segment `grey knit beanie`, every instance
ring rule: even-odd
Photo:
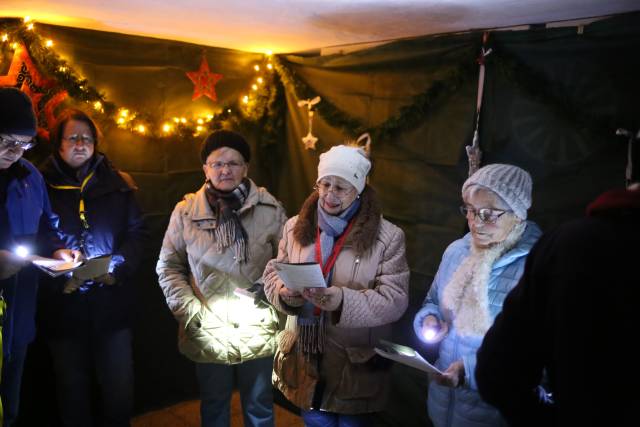
[[[462,195],[470,187],[474,185],[479,185],[495,193],[506,202],[515,215],[523,220],[527,218],[527,210],[531,207],[532,191],[532,180],[530,174],[524,170],[516,166],[504,164],[490,164],[479,169],[470,177],[465,182],[462,187]]]

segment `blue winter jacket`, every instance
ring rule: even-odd
[[[463,360],[465,371],[465,380],[463,386],[455,389],[438,385],[434,382],[430,383],[428,395],[428,413],[435,427],[482,427],[506,425],[498,411],[494,408],[482,401],[478,393],[475,378],[476,353],[482,342],[483,336],[460,336],[454,326],[450,322],[448,334],[440,344],[439,355],[436,366],[443,371],[452,363],[458,360]],[[516,246],[495,261],[489,278],[488,289],[489,312],[492,321],[502,309],[503,302],[507,294],[515,287],[523,273],[526,257],[534,244],[541,235],[541,231],[535,223],[528,221],[525,231]],[[414,319],[414,331],[419,338],[424,341],[421,331],[424,318],[428,315],[433,315],[443,321],[443,315],[440,309],[444,288],[448,285],[453,274],[470,252],[471,234],[469,233],[461,239],[455,241],[446,249],[436,275],[422,307],[417,313]]]
[[[48,257],[57,249],[63,248],[63,244],[56,229],[58,217],[52,212],[43,177],[31,163],[24,159],[20,159],[7,169],[11,176],[6,187],[6,200],[0,215],[2,233],[0,233],[0,248],[11,251],[18,245],[24,245],[30,248],[32,253]],[[8,356],[13,348],[25,349],[35,336],[35,312],[39,273],[33,266],[24,268],[15,275],[0,282],[0,288],[7,303],[7,311],[3,326],[3,352]]]

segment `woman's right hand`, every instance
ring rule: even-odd
[[[432,315],[428,315],[423,319],[422,330],[422,339],[430,344],[435,344],[440,342],[445,337],[448,332],[448,327],[447,323],[443,321],[439,321],[436,316]]]
[[[281,286],[278,293],[282,301],[287,305],[291,307],[300,307],[304,304],[305,300],[301,294],[301,293],[289,289],[285,286]]]

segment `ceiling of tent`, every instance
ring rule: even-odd
[[[212,46],[259,52],[270,50],[275,53],[296,52],[330,46],[370,42],[448,32],[522,25],[586,18],[640,10],[640,0],[173,0],[0,0],[0,17],[30,17],[37,22],[177,40]]]

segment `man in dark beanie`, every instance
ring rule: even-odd
[[[201,157],[206,182],[196,193],[187,195],[174,209],[164,240],[156,270],[169,307],[180,324],[179,349],[188,358],[196,363],[196,372],[200,388],[202,426],[228,426],[230,417],[229,404],[235,381],[240,393],[244,415],[244,425],[248,427],[273,427],[271,374],[278,327],[278,317],[273,307],[258,300],[236,296],[259,281],[266,263],[277,254],[279,240],[286,218],[283,207],[266,189],[259,187],[247,177],[250,148],[242,135],[226,130],[218,130],[209,135],[202,144]]]
[[[22,157],[24,151],[32,147],[36,129],[36,121],[30,98],[22,92],[14,88],[0,88],[0,289],[7,305],[2,332],[3,353],[4,357],[0,390],[4,411],[4,426],[11,426],[18,414],[21,379],[27,347],[35,335],[35,312],[38,274],[35,268],[29,265],[28,261],[14,252],[20,247],[28,252],[47,256],[53,253],[54,258],[72,260],[81,256],[78,252],[65,249],[56,228],[57,218],[52,212],[42,176],[33,165]]]

